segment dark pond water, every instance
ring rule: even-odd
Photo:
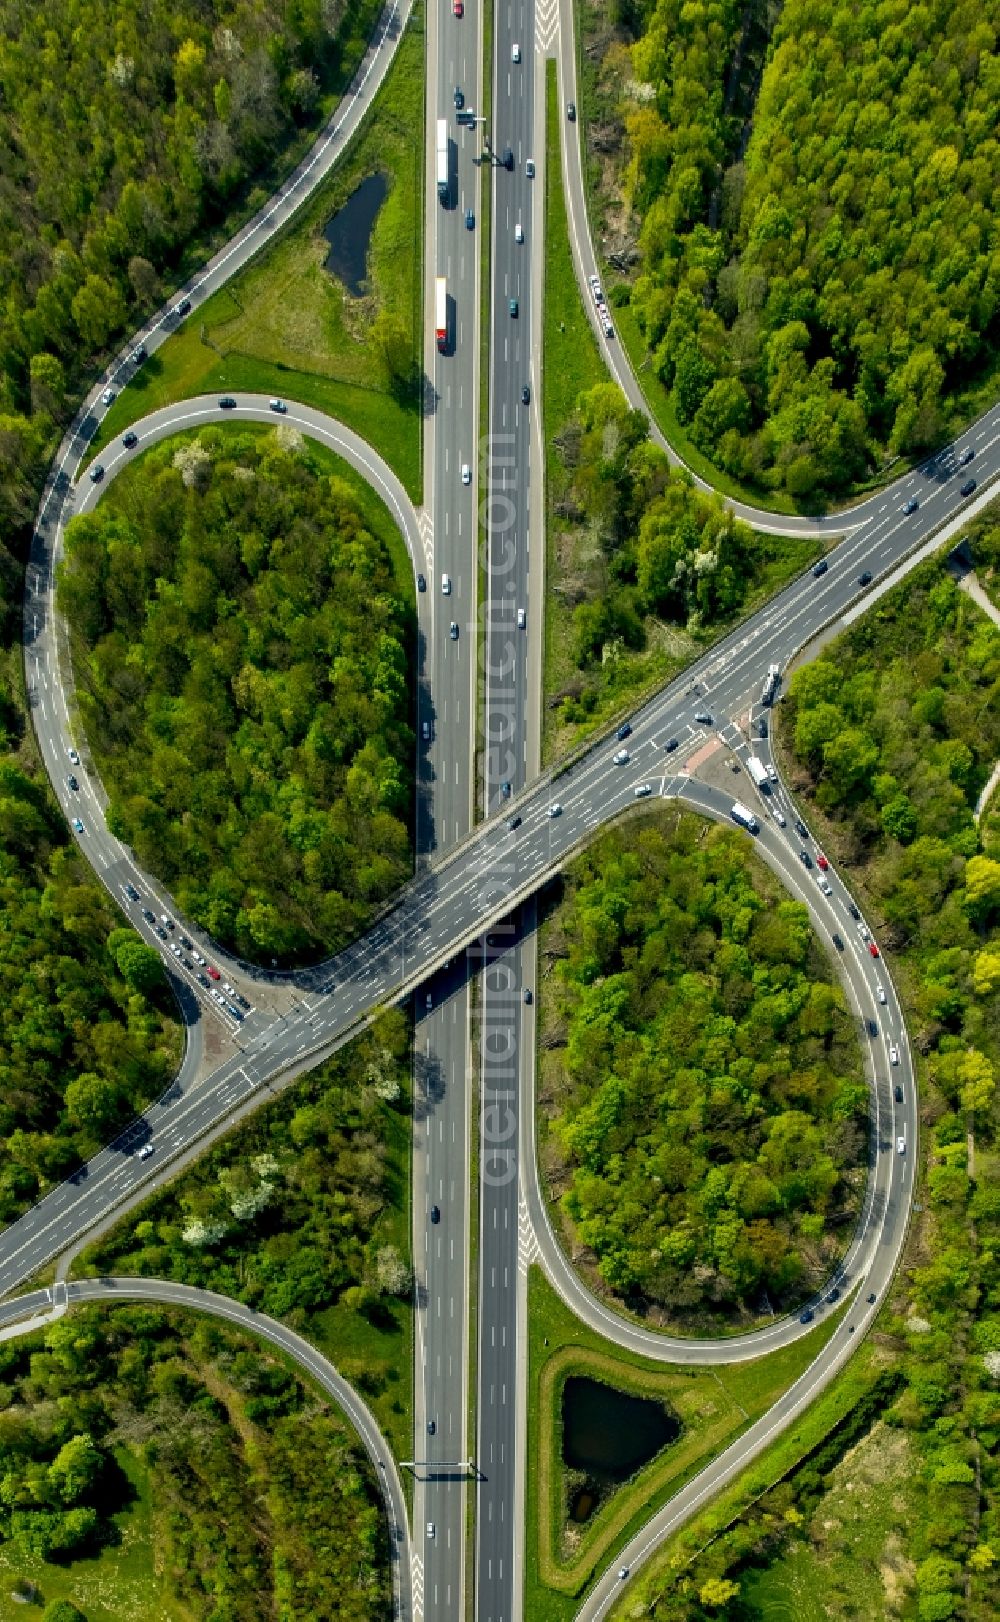
[[[328,222],[323,232],[330,247],[324,267],[341,280],[354,297],[362,296],[367,272],[367,256],[374,222],[387,194],[388,182],[385,174],[377,172],[365,180],[354,192],[343,207]]]
[[[618,1483],[624,1481],[680,1433],[679,1421],[658,1402],[633,1396],[586,1377],[572,1376],[565,1383],[563,1394],[563,1455],[566,1466],[583,1471],[599,1483]],[[574,1518],[586,1519],[591,1506],[573,1504]]]

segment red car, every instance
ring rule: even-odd
[[[879,949],[874,941],[868,942],[868,950],[873,958],[879,958]]]
[[[453,0],[453,13],[456,18],[462,18],[464,13],[464,5],[463,0]]]
[[[817,864],[821,869],[825,871],[829,869],[829,864],[828,860],[823,852],[819,851],[816,857]]]
[[[221,974],[217,969],[211,966],[207,966],[207,973],[213,981],[217,981],[221,980]]]

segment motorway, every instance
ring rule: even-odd
[[[539,378],[542,150],[531,150],[544,126],[544,80],[535,57],[533,7],[496,14],[491,150],[513,149],[513,170],[492,163],[490,431],[478,456],[478,231],[464,228],[467,205],[478,215],[477,139],[469,130],[456,137],[453,206],[438,204],[428,165],[428,254],[452,287],[454,343],[438,358],[427,307],[429,374],[435,400],[426,435],[427,510],[417,515],[372,452],[337,423],[289,402],[288,421],[348,454],[387,499],[429,589],[418,597],[421,655],[418,718],[431,728],[419,765],[418,875],[367,938],[308,975],[266,976],[228,960],[224,972],[250,995],[266,980],[270,1000],[241,1022],[215,1010],[231,1043],[221,1063],[195,1086],[196,1037],[177,1081],[141,1121],[0,1236],[0,1290],[10,1291],[187,1151],[355,1034],[379,1002],[420,992],[415,1098],[414,1255],[419,1282],[414,1607],[438,1617],[462,1612],[464,1539],[467,1387],[469,1035],[466,981],[452,959],[471,943],[491,964],[481,986],[479,1289],[476,1614],[499,1621],[520,1616],[518,1537],[523,1530],[523,1298],[516,1241],[526,1215],[547,1270],[576,1309],[613,1339],[668,1359],[721,1363],[755,1355],[806,1332],[795,1317],[731,1342],[670,1341],[608,1314],[567,1268],[546,1216],[535,1169],[530,1100],[532,1026],[522,991],[533,982],[533,946],[505,924],[519,906],[529,935],[533,894],[607,820],[632,808],[639,784],[724,818],[727,806],[676,766],[713,734],[738,751],[767,665],[786,666],[821,630],[851,613],[946,520],[963,510],[954,447],[842,516],[804,521],[740,510],[756,527],[846,538],[828,552],[828,573],[796,581],[634,715],[628,770],[612,765],[613,741],[604,738],[554,773],[537,773],[542,593],[541,442],[533,417]],[[880,1296],[904,1239],[917,1137],[910,1056],[892,984],[849,932],[844,976],[856,1011],[880,1027],[869,1051],[876,1123],[873,1175],[847,1270]],[[59,451],[33,547],[25,608],[26,661],[44,759],[62,803],[70,728],[49,596],[68,492],[97,425],[99,382]],[[293,211],[333,160],[385,70],[405,7],[388,7],[351,108],[274,202],[190,286],[194,302],[226,280]],[[475,20],[436,7],[430,19],[428,117],[447,116],[455,83],[481,106],[480,49]],[[794,834],[763,818],[757,845],[793,892],[805,895],[820,933],[843,932],[846,892],[834,876],[829,898],[807,880]],[[105,832],[100,784],[89,775],[81,847],[118,901],[126,881],[167,910],[168,899]],[[481,474],[487,497],[486,701],[482,823],[473,830],[477,609],[476,495]],[[562,146],[575,261],[582,286],[595,263],[588,236],[575,125]],[[1000,472],[1000,411],[990,411],[964,436],[981,486]],[[144,444],[192,421],[226,418],[213,401],[186,402],[135,425]],[[779,1407],[685,1491],[706,1494],[776,1427]],[[840,1333],[784,1402],[804,1404],[851,1349]],[[198,1031],[197,984],[168,958],[191,1031]],[[601,346],[630,399],[636,380],[612,339]],[[903,1105],[894,1102],[885,1042],[898,1036]],[[563,25],[559,73],[568,100],[575,70]],[[263,400],[240,395],[237,414],[273,421]],[[151,349],[176,327],[166,314],[143,336]],[[649,1548],[655,1522],[623,1559],[634,1566]],[[124,459],[112,448],[103,454],[108,483]],[[85,510],[98,492],[78,485],[75,510]],[[131,374],[124,357],[108,379],[118,385]],[[438,590],[440,572],[452,575],[451,602]],[[468,488],[457,475],[464,460],[475,472]],[[869,1017],[881,983],[888,999]],[[602,1586],[588,1604],[608,1608]],[[893,1150],[902,1125],[907,1153]]]
[[[427,13],[425,165],[425,368],[434,408],[425,416],[425,496],[429,515],[426,564],[428,647],[418,703],[422,755],[418,791],[428,813],[422,826],[418,815],[417,870],[434,854],[444,853],[469,832],[474,821],[477,706],[476,628],[478,603],[477,541],[480,260],[480,127],[461,128],[455,119],[457,90],[467,109],[481,106],[482,40],[478,6],[457,19],[449,6],[431,6]],[[466,976],[452,972],[429,982],[415,1001],[413,1177],[413,1252],[415,1271],[414,1564],[418,1603],[432,1616],[461,1616],[465,1601],[469,1436],[470,1164],[469,1051],[470,989]],[[448,134],[448,182],[445,197],[439,197],[435,162],[437,125],[444,118]],[[447,289],[447,338],[440,346],[435,335],[435,278],[444,277]]]
[[[205,1313],[224,1320],[251,1335],[270,1342],[330,1396],[353,1425],[371,1461],[386,1513],[389,1558],[396,1613],[401,1622],[409,1622],[414,1613],[411,1589],[411,1568],[405,1496],[395,1460],[371,1410],[325,1356],[287,1326],[244,1304],[211,1291],[166,1280],[108,1277],[58,1284],[0,1304],[0,1341],[36,1331],[63,1315],[71,1304],[141,1301]]]

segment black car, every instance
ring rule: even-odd
[[[799,837],[805,839],[809,837],[808,830],[800,818],[795,821],[795,830]]]
[[[566,108],[566,113],[568,121],[575,121],[576,117],[576,108],[574,102],[568,102]]]
[[[125,885],[126,894],[134,903],[140,899],[138,890],[130,883]]]
[[[431,1206],[430,1217],[431,1223],[437,1225],[440,1221],[440,1217],[441,1215],[439,1206],[435,1204]]]
[[[618,740],[622,741],[628,738],[631,734],[632,729],[630,723],[624,722],[618,727],[616,735]]]
[[[430,1419],[427,1423],[427,1433],[432,1436],[436,1434],[436,1420]]]
[[[917,498],[910,498],[903,507],[903,514],[909,516],[918,510],[919,504]]]
[[[456,110],[463,109],[465,98],[461,87],[456,85],[454,91],[453,99]]]
[[[848,911],[854,920],[859,921],[861,916],[858,907],[852,902],[848,902]]]
[[[102,464],[98,463],[90,469],[89,477],[94,484],[99,483],[104,477],[105,470]]]
[[[138,435],[130,429],[123,437],[122,443],[125,448],[129,449],[133,448],[138,442]]]
[[[465,225],[468,230],[473,230],[475,225],[475,218],[473,210],[470,208],[466,210],[465,219]]]
[[[236,399],[231,396],[224,396],[219,398],[218,404],[221,409],[235,409],[237,405]]]
[[[827,560],[821,559],[812,567],[812,574],[814,578],[818,578],[827,572],[828,566]]]
[[[512,791],[512,786],[509,780],[504,780],[501,784],[501,793],[504,798],[509,798]]]
[[[211,982],[208,976],[202,972],[198,972],[197,979],[200,984],[207,989],[211,989]]]
[[[878,1026],[876,1020],[868,1018],[867,1023],[868,1034],[872,1037],[877,1037],[878,1033]]]
[[[864,587],[870,584],[873,578],[871,572],[866,570],[859,577],[858,582],[859,586]]]
[[[179,317],[185,316],[190,312],[191,306],[190,298],[184,296],[175,308],[175,315]]]
[[[419,572],[416,578],[416,583],[418,592],[426,592],[426,581],[424,576]]]
[[[977,486],[975,479],[968,479],[961,487],[960,493],[964,497],[970,496],[975,490]]]
[[[871,1292],[867,1297],[868,1304],[874,1304],[877,1298],[875,1292]]]
[[[167,931],[163,927],[158,925],[155,931],[158,937],[165,941],[168,939]]]
[[[840,1288],[834,1287],[829,1293],[826,1298],[827,1304],[834,1304],[840,1297]]]
[[[523,991],[523,1000],[526,1005],[530,1005],[533,1000],[533,995],[531,990],[529,987],[525,987]]]
[[[807,1324],[813,1321],[814,1315],[813,1310],[807,1309],[800,1314],[799,1322],[803,1324]]]
[[[149,909],[144,907],[142,914],[143,918],[150,924],[156,924],[155,914]]]
[[[675,738],[669,738],[664,746],[665,752],[670,753],[677,749],[678,745],[678,740]]]
[[[526,384],[522,386],[521,395],[522,403],[526,405],[530,402],[530,387]]]
[[[507,824],[508,831],[515,831],[521,824],[521,818],[518,814],[508,819]]]
[[[704,725],[712,725],[712,715],[706,711],[696,712],[694,719],[698,723]]]
[[[190,951],[192,948],[192,942],[186,935],[182,934],[180,937],[180,945]]]
[[[757,721],[757,734],[760,739],[766,739],[768,735],[768,729],[766,719],[762,717]]]
[[[807,869],[812,867],[812,860],[808,852],[804,850],[799,850],[799,858]]]
[[[514,156],[511,148],[509,146],[504,149],[503,158],[503,165],[508,171],[512,171],[514,166]]]
[[[895,1084],[894,1093],[895,1101],[901,1103],[903,1100],[903,1090],[901,1084]]]
[[[67,777],[67,784],[70,789],[74,791],[78,791],[79,785],[77,778],[72,774]]]
[[[832,936],[832,940],[834,945],[837,950],[842,951],[844,950],[844,944],[842,939],[838,933],[834,933]]]

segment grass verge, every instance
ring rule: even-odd
[[[412,135],[423,123],[423,14],[416,8],[381,91],[337,167],[278,236],[151,357],[110,408],[91,447],[93,454],[140,416],[185,398],[226,390],[276,394],[325,411],[361,434],[392,466],[417,502],[421,492],[422,385],[421,322],[423,237],[422,146]],[[379,171],[388,177],[389,192],[376,218],[369,248],[369,291],[355,299],[324,267],[327,249],[322,229],[365,179]],[[395,384],[372,339],[380,318],[393,328],[398,373],[411,372],[405,383]]]
[[[836,1315],[795,1344],[753,1362],[706,1369],[656,1362],[612,1345],[575,1318],[536,1267],[529,1276],[529,1376],[528,1455],[535,1463],[528,1480],[525,1612],[535,1622],[570,1622],[584,1588],[661,1505],[767,1409],[819,1353],[840,1320]],[[561,1403],[563,1386],[570,1374],[584,1374],[632,1392],[665,1401],[682,1422],[681,1435],[600,1506],[571,1551],[561,1548],[564,1534],[564,1478],[561,1460]]]
[[[885,1355],[870,1339],[859,1350],[849,1366],[786,1433],[714,1500],[712,1506],[686,1523],[675,1535],[665,1541],[660,1551],[624,1594],[611,1616],[618,1622],[635,1615],[653,1615],[658,1596],[683,1575],[683,1569],[774,1486],[792,1473],[871,1391],[885,1366]]]

